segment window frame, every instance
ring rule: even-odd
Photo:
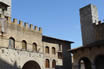
[[[45,49],[45,53],[49,54],[50,52],[50,50],[48,46],[46,46]]]
[[[32,51],[38,52],[36,51],[38,51],[37,46],[38,45],[34,42],[32,45]]]

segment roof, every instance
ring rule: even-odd
[[[75,51],[87,48],[97,47],[102,46],[104,46],[104,40],[100,40],[96,41],[85,46],[83,46],[69,50],[69,52],[73,52],[72,53]]]
[[[0,2],[0,4],[5,5],[7,7],[8,7],[10,6],[3,2]]]
[[[50,39],[60,41],[70,43],[74,43],[74,42],[66,40],[59,39],[57,38],[51,37],[44,35],[42,36],[43,40],[42,38],[43,42],[45,39]]]

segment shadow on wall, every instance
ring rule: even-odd
[[[15,62],[14,61],[14,65],[9,64],[9,63],[2,59],[0,59],[0,69],[20,69],[17,67],[17,63]]]
[[[63,66],[56,65],[55,69],[63,69]]]

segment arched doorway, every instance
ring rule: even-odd
[[[96,69],[104,69],[104,55],[100,55],[96,57],[95,60],[95,65]]]
[[[25,63],[22,69],[41,69],[38,63],[34,61],[29,61]]]
[[[91,63],[89,59],[86,57],[82,58],[81,58],[79,62],[79,69],[93,69],[91,67]]]
[[[54,59],[52,62],[52,68],[55,68],[56,66],[56,61]]]

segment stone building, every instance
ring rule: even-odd
[[[70,49],[70,46],[73,42],[65,40],[63,40],[51,37],[45,36],[42,33],[42,28],[35,26],[31,25],[33,24],[28,25],[27,23],[23,23],[20,19],[19,24],[17,20],[18,19],[13,19],[13,22],[11,19],[11,0],[0,0],[0,69],[56,69],[70,69],[72,68],[71,63],[71,55],[72,54],[68,55],[69,54],[67,50]],[[67,62],[68,61],[70,62]]]
[[[70,52],[74,53],[73,54],[73,61],[74,59],[73,64],[73,69],[104,69],[104,23],[100,21],[99,21],[98,17],[98,13],[97,9],[95,5],[90,4],[80,9],[80,18],[81,26],[82,36],[83,46],[81,46],[81,47],[70,50]]]

